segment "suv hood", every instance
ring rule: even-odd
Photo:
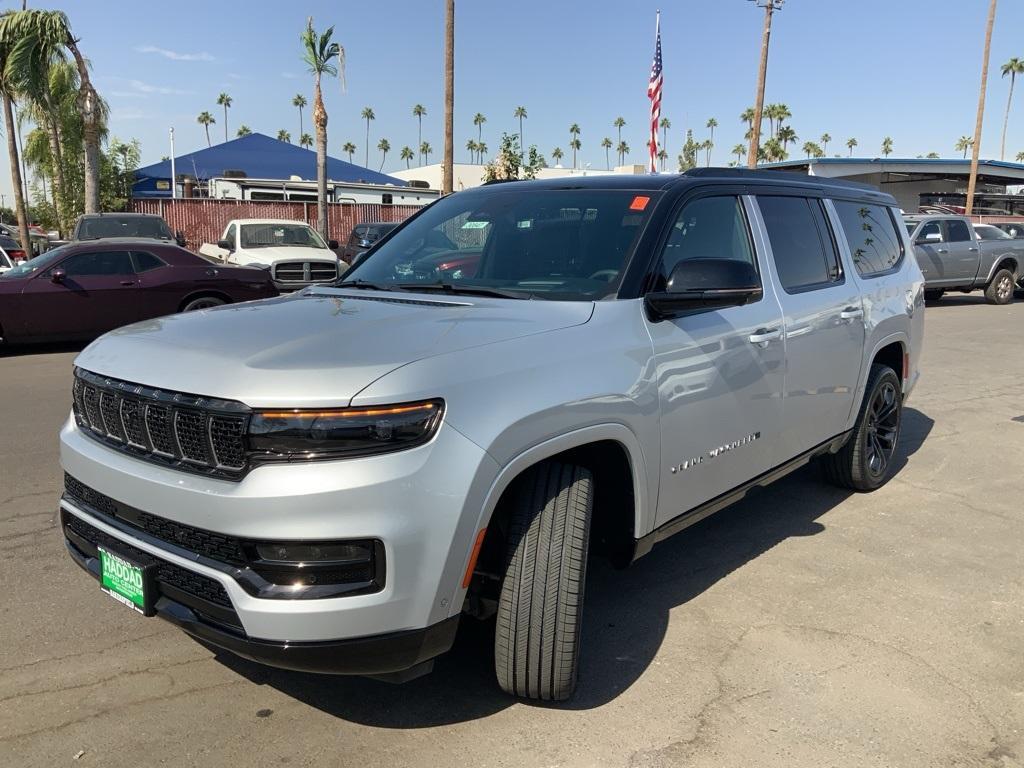
[[[108,333],[83,350],[75,364],[95,373],[168,390],[241,401],[253,407],[339,406],[348,404],[357,393],[388,372],[419,359],[587,323],[594,309],[591,302],[552,302],[540,300],[508,300],[459,296],[439,298],[429,294],[359,291],[321,288],[275,299],[226,306],[140,322]]]
[[[281,261],[303,261],[337,263],[337,258],[332,251],[325,249],[297,246],[270,246],[259,248],[254,248],[232,253],[229,261],[243,265],[254,263],[272,265]]]

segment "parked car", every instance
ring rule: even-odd
[[[93,343],[75,361],[73,412],[59,436],[66,483],[59,514],[68,554],[119,602],[143,615],[160,615],[203,641],[254,660],[291,669],[413,678],[452,645],[460,617],[497,617],[493,662],[503,690],[530,699],[566,699],[575,687],[588,550],[626,565],[669,536],[815,458],[839,486],[871,492],[895,472],[903,404],[917,382],[924,321],[923,280],[893,198],[860,184],[762,171],[702,169],[677,176],[605,176],[488,185],[443,198],[381,243],[347,280],[234,312],[226,307],[120,330]],[[407,265],[434,258],[441,238],[454,250],[480,254],[472,279],[408,273]]]
[[[241,219],[230,221],[217,244],[204,243],[200,250],[201,254],[227,263],[268,269],[276,287],[283,291],[292,291],[310,285],[333,282],[339,275],[339,259],[334,252],[338,247],[337,241],[332,240],[326,243],[312,227],[297,221],[260,219]]]
[[[986,301],[991,304],[1004,304],[1012,302],[1016,283],[1024,266],[1024,244],[1012,239],[981,239],[967,217],[946,215],[908,215],[903,217],[906,228],[912,239],[917,261],[926,279],[926,299],[937,300],[946,292],[953,290],[965,293],[980,289],[984,291]]]
[[[15,266],[14,262],[9,257],[6,252],[0,249],[0,275],[4,274]]]
[[[151,240],[111,239],[68,244],[51,250],[0,275],[0,342],[22,343],[93,338],[112,329],[141,320],[279,295],[265,271],[217,266],[173,244],[160,244]]]
[[[28,260],[29,256],[16,239],[9,236],[0,235],[0,249],[12,266]]]
[[[991,225],[1004,231],[1012,237],[1016,239],[1024,239],[1024,223],[1020,222],[999,222]]]
[[[185,238],[182,232],[173,232],[163,218],[154,214],[128,213],[98,213],[79,216],[73,229],[70,241],[79,241],[126,237],[176,243],[180,247],[185,248]]]
[[[341,256],[342,260],[351,265],[357,258],[368,250],[379,240],[399,226],[400,222],[373,222],[356,225],[351,232]]]

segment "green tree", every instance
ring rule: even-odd
[[[470,164],[476,164],[476,159],[477,141],[473,139],[469,139],[466,143],[466,148],[470,153],[471,157]]]
[[[307,105],[306,97],[301,93],[295,95],[292,100],[292,105],[298,109],[300,124],[300,128],[299,135],[305,135],[303,121],[303,110]]]
[[[242,137],[247,136],[252,134],[252,131],[247,125],[243,124],[239,126],[236,132],[236,137]]]
[[[556,165],[560,163],[561,159],[564,157],[564,153],[562,149],[558,147],[556,147],[552,150],[551,155],[552,159],[555,161]]]
[[[487,144],[483,142],[477,142],[477,149],[479,158],[479,162],[482,164],[484,161],[484,157],[488,154],[488,149]]]
[[[1020,152],[1018,152],[1015,158],[1018,163],[1024,163],[1024,151]]]
[[[747,150],[746,146],[742,144],[736,144],[732,149],[731,154],[735,155],[737,158],[735,165],[739,166],[742,163],[744,154],[746,154]]]
[[[354,162],[353,161],[353,157],[354,153],[357,149],[357,147],[354,143],[350,142],[346,142],[342,148],[343,153],[348,154],[350,163]]]
[[[420,153],[424,160],[425,165],[428,159],[429,159],[429,155],[434,151],[429,143],[425,141],[420,144]]]
[[[224,128],[225,142],[228,141],[228,109],[232,106],[233,100],[225,91],[219,94],[217,101],[217,104],[223,107],[224,115]]]
[[[1006,135],[1016,75],[1024,73],[1024,59],[1020,59],[1016,57],[1013,57],[1001,66],[1002,77],[1010,76],[1010,85],[1002,132],[1000,160],[1004,160],[1005,156]]]
[[[891,137],[885,136],[882,142],[881,149],[883,156],[888,157],[893,151],[893,141]]]
[[[581,148],[581,143],[579,139],[581,132],[579,125],[576,123],[572,123],[569,129],[571,140],[570,138],[569,146],[572,151],[573,170],[577,167],[577,163],[576,158],[578,150]]]
[[[926,156],[927,159],[939,159],[940,155],[936,152],[929,152]]]
[[[613,125],[617,130],[617,137],[619,144],[622,144],[621,129],[627,124],[623,117],[619,116],[613,121]]]
[[[739,118],[742,122],[746,122],[748,130],[752,130],[754,117],[755,117],[755,111],[753,107],[749,107],[740,114]]]
[[[810,141],[805,141],[801,150],[805,152],[806,158],[819,157],[823,154],[823,150],[817,143]]]
[[[427,113],[426,109],[422,104],[417,104],[413,107],[412,112],[413,116],[417,118],[418,122],[418,147],[423,147],[422,134],[422,119]],[[426,162],[421,159],[420,165],[424,165]]]
[[[519,145],[521,149],[524,145],[523,120],[528,117],[526,108],[523,106],[518,106],[514,111],[513,116],[519,120]]]
[[[822,157],[827,153],[828,144],[832,141],[832,137],[826,131],[820,138],[821,145],[822,149]]]
[[[662,117],[659,121],[659,127],[662,131],[663,135],[662,140],[662,148],[666,150],[666,156],[668,143],[667,140],[667,131],[671,126],[671,121],[666,117]]]
[[[711,161],[711,154],[714,144],[710,139],[708,139],[700,143],[700,149],[706,153],[706,167],[710,167]]]
[[[475,115],[473,119],[473,123],[478,129],[478,135],[477,142],[482,142],[482,125],[486,122],[486,118],[483,114],[478,112]]]
[[[777,131],[776,138],[781,142],[784,151],[788,150],[788,143],[794,143],[799,139],[793,128],[789,126],[783,126]]]
[[[630,153],[630,148],[626,141],[619,141],[616,147],[616,151],[619,159],[619,166],[624,165],[626,156]]]
[[[661,169],[663,172],[665,169],[666,162],[669,156],[667,151],[664,146],[658,151],[657,156],[660,161]]]
[[[955,150],[963,152],[963,158],[966,158],[966,153],[973,145],[973,138],[969,136],[964,135],[959,138],[955,144]]]
[[[216,123],[215,119],[209,111],[202,111],[197,117],[197,122],[204,127],[208,144],[208,147],[211,146],[211,141],[209,131],[209,126]]]
[[[344,90],[344,82],[345,50],[333,39],[334,27],[330,27],[323,33],[317,34],[314,28],[312,15],[307,19],[307,26],[300,38],[302,46],[302,56],[308,70],[314,77],[314,95],[313,118],[316,136],[318,205],[317,206],[317,228],[322,237],[327,238],[328,234],[326,173],[328,116],[323,103],[321,83],[323,77],[339,77]]]
[[[610,170],[610,150],[613,146],[613,141],[608,137],[603,138],[601,143],[601,147],[605,149],[606,155],[606,169]]]
[[[24,183],[22,176],[13,109],[14,101],[19,95],[14,79],[14,73],[7,71],[9,56],[9,47],[0,39],[0,95],[2,101],[7,139],[7,145],[12,178],[12,188],[15,200],[15,210],[19,231],[19,241],[25,245],[31,242],[28,226],[29,222]]]
[[[313,147],[314,143],[314,139],[310,134],[306,133],[301,133],[299,140],[299,145],[304,148],[309,149]]]
[[[531,146],[525,157],[520,147],[517,134],[503,133],[500,146],[493,160],[486,164],[484,171],[484,177],[485,181],[517,179],[534,179],[538,170],[546,165],[544,158],[537,151],[535,146]]]
[[[386,160],[386,155],[391,149],[389,141],[385,138],[381,138],[378,143],[377,148],[382,154],[382,160],[379,171],[382,171]]]
[[[701,145],[693,139],[693,130],[687,130],[686,137],[681,153],[678,157],[679,171],[684,172],[697,166],[697,158]]]
[[[280,129],[278,132],[276,137],[278,141],[290,143],[291,141],[291,134],[285,129]]]
[[[857,139],[852,137],[847,140],[846,145],[849,151],[849,156],[852,158],[853,150],[858,144]]]
[[[710,131],[709,138],[713,145],[714,135],[714,130],[718,125],[718,121],[713,117],[707,121],[706,126]]]
[[[405,161],[407,165],[407,170],[411,165],[411,161],[415,156],[413,149],[407,146],[403,146],[400,152],[400,158]]]
[[[376,119],[373,109],[370,107],[364,107],[361,113],[361,118],[366,121],[366,153],[364,167],[368,167],[368,154],[370,142],[370,122]]]

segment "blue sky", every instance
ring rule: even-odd
[[[325,85],[330,155],[339,156],[346,140],[357,144],[356,162],[362,162],[366,140],[361,108],[372,106],[370,167],[380,167],[379,138],[386,137],[393,148],[384,170],[403,166],[397,150],[417,144],[413,104],[426,105],[423,133],[441,160],[443,0],[310,0],[306,2],[179,0],[169,3],[116,0],[67,0],[48,4],[66,10],[92,64],[97,87],[111,105],[110,135],[141,140],[144,165],[168,153],[167,129],[173,125],[179,154],[206,145],[196,114],[207,109],[218,119],[210,135],[223,141],[223,114],[215,102],[222,90],[235,100],[227,118],[231,137],[240,123],[272,136],[283,127],[298,141],[298,115],[290,100],[300,91],[311,100],[311,81],[300,60],[299,34],[311,14],[318,29],[332,24],[347,53],[347,90],[334,81]],[[690,126],[701,141],[708,117],[717,118],[713,159],[722,165],[745,130],[737,115],[753,102],[762,13],[746,0],[518,0],[514,3],[458,0],[456,32],[456,157],[467,162],[466,140],[477,136],[471,119],[477,111],[487,116],[483,138],[493,151],[503,131],[516,131],[515,106],[527,106],[526,139],[549,158],[552,147],[568,148],[568,126],[575,121],[582,128],[580,162],[604,166],[603,137],[617,138],[611,121],[619,114],[628,122],[623,132],[636,162],[643,162],[647,105],[645,90],[652,54],[655,9],[661,6],[665,77],[664,115],[672,121],[668,147],[674,159]],[[936,152],[953,157],[956,138],[973,130],[987,0],[789,0],[774,22],[766,99],[788,103],[800,142],[830,132],[837,153],[849,136],[859,139],[858,155],[876,156],[883,136],[893,136],[897,157]],[[998,66],[1012,56],[1024,57],[1024,1],[1002,0],[996,19],[982,155],[996,158],[1009,81],[1000,77]],[[1021,82],[1007,137],[1008,159],[1024,149],[1024,86]],[[5,152],[0,192],[11,191]]]

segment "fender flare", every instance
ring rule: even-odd
[[[1016,262],[1015,268],[1011,270],[1015,281],[1021,274],[1020,270],[1021,266],[1020,261],[1010,254],[1004,254],[994,261],[983,284],[985,286],[989,285],[1002,264],[1008,261]]]

